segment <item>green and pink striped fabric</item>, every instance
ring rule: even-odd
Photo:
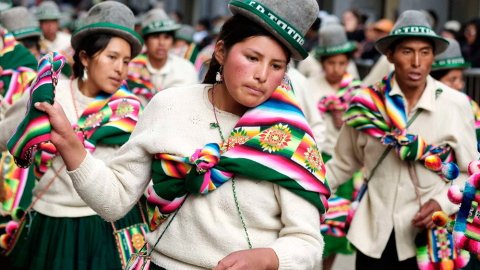
[[[162,153],[156,154],[153,163],[153,185],[148,189],[149,194],[148,198],[150,229],[153,230],[166,220],[171,213],[178,209],[188,193],[201,194],[207,194],[211,192],[235,175],[240,175],[248,178],[272,182],[288,189],[312,203],[318,208],[323,221],[324,216],[328,209],[328,199],[330,192],[325,176],[325,167],[316,145],[313,135],[300,107],[297,102],[289,80],[286,76],[281,85],[277,88],[269,99],[257,107],[249,109],[241,118],[227,140],[222,144],[212,143],[196,151],[191,157],[181,157]]]

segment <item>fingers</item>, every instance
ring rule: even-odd
[[[223,259],[219,261],[217,265],[213,270],[219,270],[232,269],[231,267],[234,265],[235,261],[230,254]]]
[[[51,105],[47,102],[36,102],[34,105],[34,107],[38,110],[42,111],[50,115],[55,113],[55,110],[52,105]]]

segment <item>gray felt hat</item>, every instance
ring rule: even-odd
[[[144,15],[142,23],[142,35],[144,36],[148,34],[166,32],[174,31],[179,29],[182,26],[174,20],[169,17],[163,9],[156,8],[158,9],[153,9],[149,11]]]
[[[321,28],[319,32],[320,34],[319,46],[315,49],[315,55],[318,56],[338,54],[346,53],[355,50],[355,43],[348,40],[345,28],[341,25],[332,23]]]
[[[175,39],[182,39],[190,43],[194,42],[193,41],[193,35],[195,31],[195,30],[192,26],[188,25],[182,25],[180,29],[175,32]]]
[[[249,0],[234,0],[229,3],[229,8],[232,13],[241,15],[246,17],[258,24],[274,35],[280,41],[290,50],[294,59],[303,60],[308,56],[308,52],[302,46],[305,41],[304,36],[317,17],[319,10],[318,3],[314,0],[293,1],[289,0],[259,0],[255,1]]]
[[[443,52],[435,57],[434,65],[433,63],[432,67],[432,71],[436,70],[449,69],[457,69],[455,68],[465,69],[471,67],[470,63],[466,62],[462,55],[459,43],[455,39],[447,38],[449,44],[448,48]]]
[[[57,4],[53,1],[42,1],[38,7],[38,8],[35,14],[37,18],[39,21],[44,20],[59,20],[62,16],[62,15]]]
[[[134,31],[135,17],[132,11],[125,5],[115,1],[106,1],[95,5],[90,9],[82,27],[73,32],[71,39],[71,44],[74,50],[76,50],[83,38],[91,34],[102,33],[111,34],[125,39],[132,46],[132,58],[139,54],[141,51],[143,44],[141,37]]]
[[[0,14],[0,19],[2,24],[8,31],[12,33],[17,40],[20,39],[30,37],[40,37],[42,33],[39,27],[38,22],[28,11],[25,7],[14,7],[3,11]]]
[[[421,37],[430,39],[434,43],[435,47],[434,53],[436,55],[446,50],[448,46],[448,41],[441,37],[437,35],[431,27],[423,13],[419,11],[411,10],[407,10],[400,15],[391,32],[389,35],[378,40],[375,45],[379,52],[385,55],[388,49],[392,43],[400,39],[407,37]]]

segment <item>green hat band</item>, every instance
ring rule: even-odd
[[[39,28],[35,26],[30,26],[32,27],[28,27],[12,31],[12,33],[15,37],[20,36],[25,34],[34,33],[36,32],[41,34],[42,32]]]
[[[438,60],[435,60],[433,66],[432,64],[432,68],[447,67],[466,67],[470,66],[470,63],[466,62],[465,61],[463,57],[453,57],[455,58],[450,58]]]
[[[117,29],[121,30],[126,31],[131,34],[135,36],[140,42],[143,47],[143,41],[141,37],[134,31],[127,27],[121,25],[110,23],[105,22],[101,22],[99,23],[95,23],[87,25],[84,26],[74,31],[72,35],[73,36],[77,33],[83,30],[90,28],[96,28],[94,27],[103,28],[110,28]]]
[[[315,49],[315,54],[318,56],[330,54],[336,54],[345,53],[351,51],[355,48],[355,44],[349,41],[346,42],[342,44],[331,46],[318,46],[316,50]]]
[[[193,41],[192,37],[188,35],[177,34],[176,32],[175,37],[177,39],[182,39],[190,43],[194,42]]]
[[[157,21],[150,24],[142,28],[142,34],[145,34],[157,32],[164,32],[177,30],[180,26],[176,21],[169,19],[170,20],[161,21]]]
[[[302,46],[305,41],[304,36],[294,27],[290,24],[265,6],[255,1],[248,0],[243,2],[237,1],[231,1],[230,4],[240,7],[253,13],[262,19],[279,34],[291,45],[292,45],[294,49],[298,51],[303,58],[307,57],[308,53]]]
[[[430,28],[425,26],[406,26],[401,28],[400,28],[393,31],[390,35],[390,36],[399,35],[422,35],[438,37],[433,29]]]

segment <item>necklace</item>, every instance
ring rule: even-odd
[[[253,248],[250,240],[243,216],[240,209],[236,193],[235,182],[234,175],[232,178],[232,186],[235,203],[245,232],[247,239],[250,250],[251,249]],[[212,87],[212,101],[213,109],[215,120],[217,122],[213,122],[209,125],[214,128],[218,128],[219,133],[223,143],[225,143],[225,140],[217,117],[216,112],[214,96],[214,87]]]
[[[70,81],[70,86],[71,94],[72,98],[75,111],[77,117],[77,121],[78,121],[80,117],[78,111],[77,104],[76,106],[76,101],[74,96],[73,87],[73,77]]]

